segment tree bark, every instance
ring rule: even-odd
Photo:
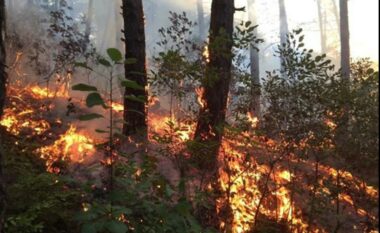
[[[125,60],[136,59],[136,63],[125,63],[125,78],[134,81],[142,87],[146,88],[147,84],[146,63],[145,41],[144,18],[143,7],[142,0],[123,0],[122,11],[124,22],[125,52]],[[147,137],[147,124],[146,120],[147,116],[146,102],[147,98],[147,94],[146,90],[141,90],[127,87],[125,88],[124,105],[124,115],[123,134],[127,136],[137,134],[145,138]],[[137,97],[146,100],[142,102],[131,99],[131,96]]]
[[[5,12],[6,14],[5,2],[4,0],[0,0],[0,34],[1,32],[0,39],[0,120],[3,114],[6,95],[6,84],[7,80],[6,63],[5,41],[6,21],[6,17]],[[0,148],[0,233],[4,233],[4,216],[6,204],[5,193],[4,179],[3,172],[3,162],[2,164],[3,158],[2,151]],[[2,146],[1,137],[0,138],[0,146]]]
[[[210,142],[213,144],[211,152],[215,159],[211,162],[214,164],[221,141],[223,133],[223,127],[225,119],[228,92],[231,77],[232,57],[232,40],[233,26],[234,4],[234,0],[213,0],[212,5],[210,29],[209,48],[209,60],[205,77],[202,81],[202,85],[204,89],[203,97],[205,105],[200,111],[200,115],[197,124],[195,134],[195,138],[204,141]]]
[[[252,94],[252,98],[251,111],[253,115],[253,116],[260,117],[261,113],[261,105],[260,107],[261,97],[260,70],[259,61],[260,63],[259,56],[259,51],[252,46],[250,49],[250,64],[252,83],[252,88],[251,86]],[[247,0],[248,10],[248,17],[250,21],[251,21],[253,25],[257,25],[257,19],[256,14],[257,12],[255,8],[255,0]]]
[[[223,197],[223,193],[218,180],[219,176],[218,169],[220,162],[218,160],[218,153],[222,140],[225,121],[228,94],[231,77],[232,57],[232,44],[234,5],[234,0],[212,0],[209,45],[209,61],[206,68],[205,76],[202,81],[202,86],[204,90],[202,98],[205,105],[201,108],[195,132],[195,141],[202,143],[202,151],[197,150],[192,156],[198,157],[199,166],[202,173],[205,174],[205,185],[212,185],[214,195],[210,202],[215,209],[201,209],[197,211],[200,213],[199,219],[203,225],[217,227],[222,219],[225,223],[225,228],[219,232],[228,232],[233,219],[232,212],[228,203],[218,207],[219,212],[217,213],[216,199]],[[206,187],[202,187],[206,192]]]
[[[341,62],[342,76],[344,79],[349,80],[350,74],[350,56],[349,35],[349,31],[348,10],[348,4],[347,0],[340,0],[340,29],[341,51]]]

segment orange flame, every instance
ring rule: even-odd
[[[59,139],[54,142],[54,144],[38,149],[37,152],[41,154],[41,158],[46,159],[46,164],[48,168],[48,171],[53,171],[52,168],[53,163],[59,160],[65,160],[69,159],[71,162],[82,163],[86,157],[91,156],[95,153],[94,141],[86,135],[82,133],[78,132],[75,126],[71,125],[65,134],[61,135]]]

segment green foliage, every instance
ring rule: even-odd
[[[81,115],[79,118],[79,120],[83,121],[87,121],[100,118],[104,118],[103,117],[101,114],[93,113],[89,113],[91,114]]]
[[[93,86],[81,83],[80,84],[74,85],[72,88],[72,90],[79,91],[97,91],[97,88]]]
[[[107,53],[109,57],[110,57],[112,61],[116,63],[117,62],[121,61],[123,58],[122,54],[118,49],[114,48],[109,48],[108,50],[107,48]]]
[[[77,183],[67,176],[58,176],[54,174],[47,173],[43,162],[34,154],[29,151],[35,151],[36,145],[32,143],[24,141],[18,141],[19,146],[15,145],[15,140],[19,140],[5,133],[2,137],[5,159],[5,173],[8,177],[6,180],[7,204],[7,209],[5,223],[5,232],[10,233],[18,233],[22,232],[29,233],[36,233],[49,232],[53,233],[68,232],[73,232],[77,231],[77,226],[71,216],[77,212],[80,205],[81,197],[81,193],[76,189]]]
[[[129,163],[119,163],[115,164],[115,189],[111,191],[105,199],[97,198],[86,204],[87,210],[80,213],[76,218],[81,224],[83,233],[92,232],[107,232],[111,233],[132,232],[174,232],[195,233],[202,232],[202,229],[192,215],[192,208],[190,204],[183,199],[176,200],[176,194],[175,187],[173,187],[160,175],[156,172],[156,158],[142,154],[142,160],[140,165],[129,160]],[[112,201],[112,206],[107,202]],[[123,156],[130,158],[128,155]]]
[[[261,125],[268,135],[294,144],[300,155],[304,157],[313,156],[318,156],[318,160],[324,160],[328,156],[332,156],[341,161],[346,161],[345,168],[369,177],[376,175],[372,171],[377,171],[372,166],[378,162],[378,75],[371,67],[371,63],[368,59],[360,60],[351,65],[351,78],[350,83],[340,77],[340,72],[334,72],[334,67],[325,55],[314,55],[312,50],[304,49],[302,30],[298,30],[288,35],[287,43],[279,47],[277,53],[282,63],[282,70],[267,73],[267,80],[264,85],[265,97],[269,104],[264,120]],[[307,140],[306,147],[299,147],[300,144],[304,144]],[[355,164],[355,166],[347,166],[347,164]],[[373,169],[360,170],[367,167]]]
[[[86,103],[87,107],[91,107],[99,105],[104,106],[105,104],[101,96],[98,92],[93,92],[89,94],[86,99]]]
[[[282,67],[282,71],[267,72],[267,80],[264,85],[265,97],[269,103],[269,107],[264,117],[266,130],[271,135],[283,135],[286,140],[293,140],[297,143],[306,138],[312,132],[324,137],[327,127],[324,122],[330,103],[331,99],[330,95],[334,92],[336,87],[331,84],[338,82],[339,77],[338,73],[333,71],[334,67],[331,63],[331,61],[326,59],[326,55],[318,56],[313,56],[313,51],[303,48],[302,40],[302,36],[297,37],[298,30],[288,35],[286,44],[278,47],[277,55],[281,58]]]

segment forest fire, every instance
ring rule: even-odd
[[[234,233],[378,233],[379,223],[378,176],[378,111],[378,70],[369,59],[356,60],[352,55],[361,48],[350,51],[349,35],[355,18],[349,19],[347,0],[331,3],[317,0],[315,12],[307,12],[308,20],[293,18],[291,8],[312,9],[307,3],[291,3],[279,0],[277,8],[270,2],[215,0],[207,2],[200,0],[178,4],[168,1],[163,4],[140,0],[110,1],[105,8],[93,0],[0,1],[0,30],[5,37],[0,40],[0,232],[42,231],[47,232],[178,232],[182,233],[207,232]],[[175,6],[165,24],[158,15],[164,7]],[[321,44],[316,48],[313,42],[315,34],[319,24],[320,37],[316,37]],[[336,20],[334,29],[329,28],[333,9]],[[174,12],[183,7],[190,11],[196,8],[198,12]],[[264,21],[278,28],[262,27]],[[280,22],[274,23],[268,17],[275,16]],[[265,12],[265,18],[259,19],[260,12]],[[306,30],[288,27],[303,26]],[[340,38],[340,49],[337,42],[333,38]]]
[[[54,163],[58,161],[66,161],[76,163],[81,163],[87,158],[92,155],[96,152],[94,140],[89,137],[85,134],[77,131],[76,127],[71,125],[69,129],[57,140],[51,145],[43,147],[37,150],[37,153],[41,154],[42,159],[46,160],[46,164],[48,171],[53,172],[57,172],[56,168],[54,167]]]
[[[48,98],[61,97],[66,98],[69,96],[66,90],[62,87],[58,88],[56,91],[52,91],[47,88],[42,88],[38,86],[33,86],[29,88],[28,88],[36,99],[43,99]]]
[[[260,140],[243,132],[238,138],[232,139],[228,137],[224,139],[219,158],[221,165],[219,169],[219,181],[226,196],[218,201],[219,205],[223,202],[228,202],[233,212],[232,229],[234,233],[243,233],[249,231],[261,215],[269,218],[287,222],[291,226],[292,232],[305,232],[309,227],[308,223],[302,218],[302,211],[293,198],[293,194],[289,187],[294,175],[288,170],[276,165],[272,167],[258,162],[254,156],[249,156],[239,148],[247,147],[239,137],[249,137],[254,140]],[[66,163],[82,163],[95,154],[97,150],[95,146],[96,142],[85,129],[79,131],[72,123],[68,129],[49,145],[39,148],[36,152],[46,163],[47,171],[60,174],[62,161]],[[36,135],[41,135],[51,128],[50,123],[45,120],[34,120],[30,116],[35,113],[32,103],[26,103],[27,109],[22,111],[17,111],[17,104],[13,103],[13,107],[6,108],[3,119],[0,123],[12,134],[19,135],[24,129],[31,130]],[[161,114],[150,113],[148,121],[150,128],[149,138],[156,134],[163,135],[167,134],[172,135],[178,145],[189,140],[193,137],[195,123],[181,122]],[[366,194],[371,198],[376,198],[378,194],[377,190],[354,177],[351,173],[323,165],[319,165],[320,169],[325,175],[321,182],[329,176],[336,180],[338,173],[343,181],[358,184],[350,187],[357,191],[364,189]],[[42,99],[54,97],[43,89],[35,87],[31,89],[33,98]],[[356,206],[355,200],[348,194],[343,192],[338,195],[340,201],[350,206]],[[362,208],[356,207],[356,213],[362,217],[369,217],[375,220],[374,216]],[[258,119],[247,112],[247,121],[253,128],[257,127]],[[114,102],[111,106],[114,111],[121,112],[125,108],[122,104]],[[272,147],[276,145],[275,140],[267,140],[265,145]],[[314,228],[309,232],[327,232],[321,228]],[[303,161],[307,166],[314,167],[314,162]],[[198,101],[202,102],[200,98],[203,94],[200,88],[198,92]],[[331,195],[331,191],[325,187],[323,189],[325,193]],[[18,98],[27,99],[26,97],[18,94]],[[226,223],[222,222],[222,226]]]
[[[9,108],[5,109],[5,112],[3,118],[0,122],[0,124],[6,128],[8,132],[12,133],[14,135],[19,135],[21,131],[27,130],[32,131],[34,135],[40,135],[50,128],[50,124],[47,121],[43,120],[34,120],[29,117],[34,114],[36,113],[33,109],[29,109],[19,112],[17,112],[17,110],[14,106],[13,108]]]

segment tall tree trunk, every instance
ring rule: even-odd
[[[315,1],[317,2],[318,17],[319,21],[320,36],[321,46],[321,53],[326,53],[326,27],[324,18],[325,16],[324,14],[323,16],[322,1],[320,0]]]
[[[287,15],[286,11],[285,4],[284,0],[279,0],[279,7],[280,25],[280,43],[282,44],[286,43],[286,35],[287,35],[289,31],[288,26]]]
[[[341,52],[341,60],[342,76],[347,80],[349,80],[350,74],[350,56],[349,35],[349,31],[348,10],[348,0],[340,0],[340,30]]]
[[[203,0],[197,0],[197,11],[198,23],[199,33],[199,37],[203,42],[205,35],[205,28],[204,15]]]
[[[233,16],[235,11],[234,4],[234,0],[212,0],[209,45],[209,61],[207,65],[205,77],[202,81],[202,85],[204,89],[202,98],[205,105],[201,108],[195,132],[195,140],[201,142],[203,151],[194,152],[194,156],[198,157],[200,169],[206,175],[205,184],[211,184],[216,195],[210,202],[216,208],[216,202],[215,198],[219,198],[222,194],[218,179],[218,168],[220,163],[218,160],[218,154],[222,139],[227,105],[227,99],[231,77],[232,55]],[[230,228],[232,219],[232,213],[227,202],[224,205],[219,207],[218,217],[216,209],[205,209],[198,210],[200,214],[199,218],[204,225],[213,225],[217,227],[222,219],[225,221],[226,229],[221,229],[221,232],[225,232]]]
[[[136,62],[132,63],[129,62],[125,64],[125,78],[134,81],[142,87],[146,88],[147,84],[146,63],[145,38],[144,21],[144,17],[142,0],[123,0],[122,11],[124,22],[125,52],[125,60],[136,59]],[[147,124],[146,120],[147,116],[146,102],[147,98],[147,94],[146,90],[141,90],[127,87],[125,88],[124,105],[124,116],[123,135],[135,135],[137,134],[145,139],[147,136]],[[131,96],[137,97],[146,100],[144,101],[135,101]]]
[[[206,73],[202,83],[204,90],[203,98],[205,105],[200,111],[200,115],[197,124],[195,134],[195,138],[204,141],[213,142],[213,153],[214,159],[212,162],[215,166],[216,155],[220,145],[223,133],[223,127],[225,120],[226,107],[230,81],[231,77],[232,57],[232,42],[233,24],[234,4],[234,0],[213,0],[212,5],[210,29],[209,48],[209,60]]]
[[[280,25],[280,44],[282,45],[286,44],[287,36],[287,35],[289,32],[287,18],[286,10],[284,0],[279,0],[279,7]],[[281,59],[281,71],[283,76],[285,76],[284,69],[283,59]]]
[[[89,0],[88,4],[88,8],[87,12],[85,28],[85,40],[83,48],[83,50],[84,52],[87,48],[90,42],[91,27],[92,23],[93,14],[94,2],[93,0]]]
[[[261,101],[260,93],[261,93],[260,75],[259,56],[259,51],[252,46],[250,49],[250,65],[251,71],[252,85],[251,90],[252,88],[252,98],[251,111],[255,117],[260,117],[261,111],[260,103]],[[248,12],[248,17],[254,26],[255,25],[257,24],[257,19],[256,14],[257,12],[255,8],[255,0],[247,0]]]
[[[4,107],[6,95],[6,84],[7,80],[6,63],[6,56],[5,43],[6,23],[5,17],[6,10],[4,0],[0,0],[0,52],[0,118],[3,114]]]
[[[6,84],[7,80],[6,65],[5,40],[6,23],[6,19],[5,12],[6,14],[5,2],[4,0],[0,0],[0,57],[0,120],[3,114],[4,106],[6,95]],[[0,229],[0,233],[4,233],[4,216],[6,204],[5,196],[5,192],[3,172],[3,165],[2,161],[3,161],[2,149],[0,148]],[[2,146],[1,136],[0,138],[0,147]]]

